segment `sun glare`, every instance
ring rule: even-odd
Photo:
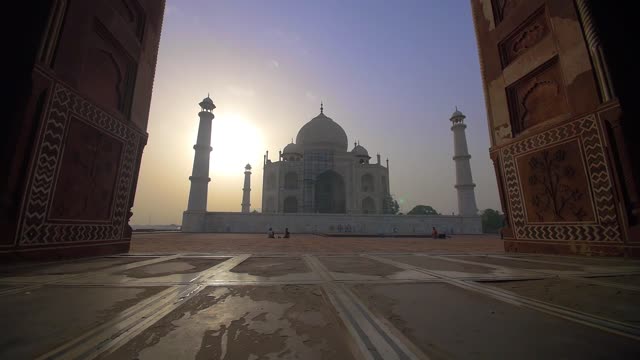
[[[211,145],[213,149],[211,154],[210,173],[213,178],[216,174],[235,175],[242,174],[243,169],[246,164],[250,163],[254,166],[261,166],[255,162],[260,160],[265,149],[263,135],[260,129],[254,124],[243,116],[234,113],[224,114],[216,115],[212,125]]]

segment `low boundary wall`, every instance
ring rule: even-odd
[[[451,215],[397,215],[333,214],[285,214],[218,212],[199,212],[185,211],[183,215],[182,232],[243,233],[266,233],[271,226],[276,233],[282,233],[286,227],[293,233],[351,233],[367,235],[420,234],[430,235],[434,226],[439,233],[454,234],[482,234],[481,220],[479,216],[468,217]]]

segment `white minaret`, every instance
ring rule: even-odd
[[[465,117],[456,107],[456,111],[451,116],[450,120],[453,124],[451,128],[454,135],[454,154],[453,159],[456,165],[456,183],[455,188],[457,189],[458,201],[458,209],[459,215],[466,216],[476,216],[478,211],[476,204],[475,193],[475,184],[473,183],[470,165],[470,161],[471,155],[469,155],[468,150],[465,132],[466,126],[464,122]]]
[[[251,189],[250,185],[251,169],[250,163],[245,166],[244,178],[243,197],[242,199],[241,210],[242,213],[250,213],[250,195]]]
[[[192,174],[189,178],[191,182],[187,211],[197,211],[206,212],[207,206],[208,183],[210,182],[209,171],[209,167],[210,153],[212,149],[210,145],[211,141],[211,134],[212,122],[214,115],[212,112],[216,107],[209,95],[199,103],[201,110],[198,115],[200,119],[196,144],[194,146],[195,153]]]

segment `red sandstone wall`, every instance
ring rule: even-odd
[[[584,28],[585,20],[580,18],[575,1],[533,0],[471,0],[479,51],[492,147],[490,151],[495,166],[502,206],[509,223],[504,230],[506,251],[619,255],[636,253],[639,239],[633,235],[628,221],[630,212],[624,204],[628,190],[624,182],[624,151],[620,150],[621,135],[616,133],[623,112],[616,98],[603,102],[602,88],[596,75]]]
[[[16,131],[17,145],[12,155],[11,182],[6,189],[16,194],[6,202],[11,202],[9,221],[3,225],[0,243],[0,256],[37,257],[77,256],[128,251],[131,232],[128,223],[134,198],[141,156],[147,137],[146,131],[164,8],[164,0],[111,0],[77,1],[53,0],[41,5],[48,14],[45,30],[36,44],[37,56],[31,72],[31,90],[23,110],[15,118],[21,125]]]

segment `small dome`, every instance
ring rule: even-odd
[[[451,116],[450,119],[465,118],[465,115],[457,109],[457,106],[456,109]]]
[[[212,110],[216,108],[212,100],[209,96],[209,95],[201,101],[199,104],[201,107],[202,108],[206,110]]]
[[[250,164],[248,164],[245,166],[245,170],[251,170],[252,168]]]
[[[351,151],[353,155],[363,157],[371,157],[368,155],[368,151],[362,146],[358,144],[357,143],[352,151]]]
[[[298,133],[296,139],[296,144],[305,147],[328,148],[343,151],[348,151],[348,141],[346,133],[341,126],[325,115],[321,109],[321,113],[303,126]]]
[[[292,142],[292,143],[289,144],[284,148],[282,153],[285,154],[297,154],[302,155],[303,153],[302,148],[298,145]]]

